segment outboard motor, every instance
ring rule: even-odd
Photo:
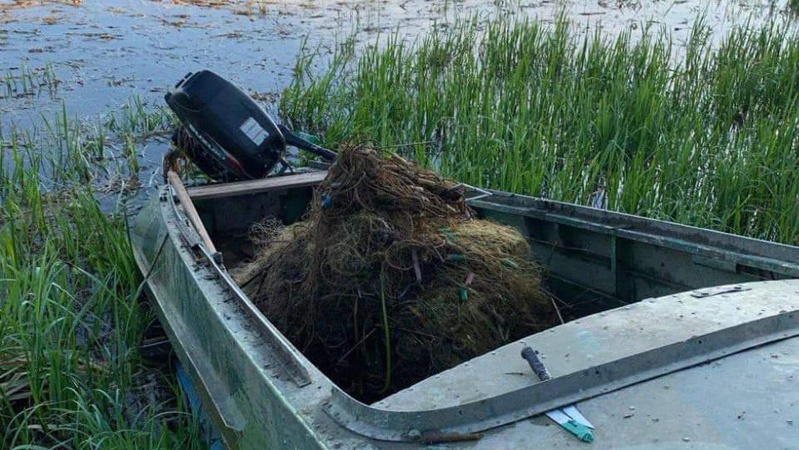
[[[179,118],[183,126],[176,130],[172,138],[176,146],[184,150],[188,157],[210,178],[222,181],[248,180],[266,177],[283,158],[287,143],[308,150],[329,160],[335,159],[335,152],[319,147],[296,136],[286,127],[276,125],[270,116],[248,95],[231,83],[211,71],[205,70],[186,75],[164,99]]]

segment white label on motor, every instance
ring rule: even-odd
[[[250,117],[239,127],[241,131],[251,139],[256,145],[260,146],[264,142],[267,137],[267,132],[254,118]]]

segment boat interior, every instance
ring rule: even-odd
[[[587,207],[493,191],[492,195],[469,201],[477,216],[515,227],[528,239],[532,249],[530,257],[540,265],[546,290],[552,295],[565,322],[646,299],[716,286],[758,281],[799,278],[799,248]],[[261,180],[192,187],[187,190],[205,229],[220,253],[225,267],[232,269],[253,256],[253,247],[248,237],[252,226],[266,218],[276,218],[288,224],[302,219],[313,196],[314,188],[324,179],[325,172],[309,172]]]
[[[515,227],[528,239],[532,249],[530,257],[540,265],[549,291],[566,317],[573,319],[647,299],[718,285],[798,277],[799,248],[739,237],[722,233],[569,204],[498,192],[490,196],[469,203],[479,217]],[[286,224],[301,220],[312,197],[314,188],[324,176],[323,171],[280,178],[195,187],[188,191],[210,236],[223,256],[226,267],[233,268],[254,254],[248,235],[253,224],[274,216]]]

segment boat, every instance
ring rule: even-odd
[[[301,219],[325,171],[313,171],[276,177],[185,188],[174,175],[138,214],[130,232],[135,258],[144,276],[152,303],[182,365],[227,449],[403,449],[436,444],[445,448],[494,449],[565,448],[586,445],[608,448],[793,448],[799,431],[799,248],[579,205],[493,191],[468,201],[478,216],[516,227],[531,242],[532,256],[542,267],[548,289],[573,320],[506,345],[433,376],[370,405],[361,403],[344,392],[302,354],[253,304],[232,279],[228,270],[247,256],[245,236],[251,224],[271,215],[287,224]],[[534,349],[534,358],[552,376],[542,381],[521,354],[524,348]],[[590,426],[592,444],[582,444],[569,425]]]

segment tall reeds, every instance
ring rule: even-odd
[[[0,437],[0,449],[23,448],[201,448],[197,420],[176,402],[170,378],[146,368],[139,349],[146,329],[155,319],[141,304],[141,276],[132,256],[124,207],[109,214],[102,211],[92,186],[97,168],[97,145],[106,138],[91,135],[63,111],[52,120],[46,120],[43,129],[0,136],[0,328]],[[130,172],[137,170],[135,158],[119,158],[120,170]]]
[[[624,33],[617,38],[577,34],[563,18],[552,27],[528,20],[503,17],[484,24],[470,19],[437,31],[410,46],[393,37],[356,55],[351,43],[340,46],[326,70],[315,70],[315,57],[309,50],[297,60],[294,83],[282,93],[281,112],[295,127],[322,135],[328,145],[361,138],[396,148],[458,180],[492,188],[590,205],[600,192],[606,194],[611,209],[794,244],[799,234],[799,181],[795,167],[799,157],[795,133],[799,115],[799,40],[786,26],[740,27],[712,49],[701,21],[695,23],[690,42],[678,48],[667,34],[644,30],[642,37]]]

